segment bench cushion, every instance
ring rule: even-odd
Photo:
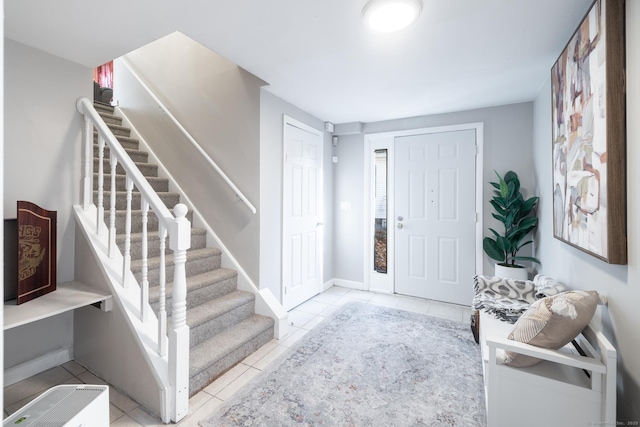
[[[599,299],[598,293],[594,291],[570,291],[538,300],[519,318],[508,337],[508,339],[544,348],[557,350],[573,340],[590,322],[595,312]],[[535,365],[541,360],[533,357],[507,351],[503,363],[515,367],[527,367]]]

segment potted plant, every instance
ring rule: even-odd
[[[488,256],[497,261],[496,268],[496,276],[512,278],[527,279],[528,272],[525,267],[516,263],[516,261],[528,261],[536,263],[540,263],[539,259],[528,256],[517,256],[518,252],[525,246],[531,244],[533,240],[522,241],[535,228],[538,222],[534,209],[538,201],[538,197],[532,197],[525,200],[520,191],[520,184],[517,174],[512,171],[507,172],[503,178],[495,171],[499,182],[489,182],[495,188],[494,196],[490,202],[496,212],[491,215],[505,226],[502,234],[489,227],[494,237],[485,237],[483,241],[483,249]]]

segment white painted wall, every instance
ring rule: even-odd
[[[258,284],[259,270],[259,231],[261,210],[259,204],[259,128],[260,88],[264,82],[208,49],[179,33],[174,33],[126,55],[127,59],[160,99],[210,156],[259,210],[255,216],[248,209],[168,118],[158,108],[130,74],[116,63],[114,79],[114,98],[118,100],[122,109],[207,222],[254,282]]]
[[[351,287],[362,288],[364,280],[364,250],[366,243],[363,224],[364,212],[364,134],[359,134],[338,136],[338,144],[335,150],[338,161],[334,166],[334,192],[333,196],[334,212],[334,249],[333,254],[334,278],[357,283],[350,283]]]
[[[533,164],[531,160],[532,129],[532,112],[533,104],[531,102],[452,113],[363,124],[363,134],[483,122],[484,126],[484,166],[483,170],[484,184],[483,192],[485,231],[490,227],[499,227],[498,223],[491,215],[492,209],[489,202],[493,188],[488,183],[495,180],[494,168],[502,174],[511,169],[518,173],[525,196],[531,196],[533,192]],[[363,283],[364,243],[363,229],[361,222],[363,216],[364,154],[364,138],[362,134],[340,135],[337,151],[339,161],[335,168],[335,191],[334,195],[335,215],[334,277],[358,283]],[[493,274],[493,261],[484,255],[484,273]],[[336,126],[336,133],[347,131],[351,132],[354,127],[349,124]],[[343,210],[342,202],[350,203],[351,211]]]
[[[260,227],[260,287],[270,289],[276,298],[281,302],[282,268],[282,218],[283,166],[283,114],[291,117],[321,131],[324,129],[324,124],[320,119],[316,118],[272,94],[264,88],[261,90],[260,113],[260,204],[261,208]],[[333,206],[332,202],[333,178],[331,135],[324,132],[323,166],[324,182],[324,256],[323,281],[333,278],[332,258],[333,236]]]
[[[640,421],[640,358],[637,353],[640,348],[640,334],[638,330],[638,307],[640,300],[640,226],[634,213],[640,211],[640,193],[636,190],[640,184],[640,172],[636,166],[640,161],[640,123],[637,119],[640,115],[640,28],[637,24],[640,20],[640,2],[626,1],[627,118],[627,214],[628,266],[609,265],[553,238],[552,187],[551,80],[547,80],[534,103],[534,153],[536,192],[540,197],[539,215],[540,221],[537,236],[537,256],[542,262],[541,272],[556,278],[574,288],[601,292],[608,297],[608,309],[601,313],[604,329],[608,337],[619,351],[618,378],[618,421]]]
[[[114,300],[112,312],[104,312],[94,307],[90,306],[75,310],[73,325],[73,351],[74,359],[107,382],[125,393],[159,416],[161,412],[161,394],[159,386],[140,349],[118,303]],[[76,232],[76,279],[95,288],[109,292],[109,286],[105,279],[81,230],[79,228]]]
[[[3,190],[4,218],[16,218],[16,200],[31,201],[47,209],[58,211],[57,238],[57,273],[58,283],[74,280],[74,221],[71,206],[79,200],[81,167],[80,163],[82,119],[75,106],[76,99],[82,96],[92,97],[92,71],[93,70],[5,38],[4,53],[4,101],[6,107],[4,113],[4,134],[3,171],[4,183]],[[67,313],[40,323],[41,329],[30,326],[19,327],[5,334],[4,368],[8,368],[63,349],[71,349],[73,341],[73,313]],[[23,339],[28,332],[29,340]]]

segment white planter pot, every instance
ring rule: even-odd
[[[495,276],[503,278],[521,280],[528,280],[528,269],[524,268],[508,267],[496,264],[495,267]]]

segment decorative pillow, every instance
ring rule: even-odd
[[[536,301],[517,321],[508,339],[544,348],[557,350],[573,340],[590,322],[595,312],[597,304],[601,301],[596,291],[568,291]],[[517,367],[527,367],[535,365],[541,359],[512,352],[506,350],[502,362],[506,365]]]

